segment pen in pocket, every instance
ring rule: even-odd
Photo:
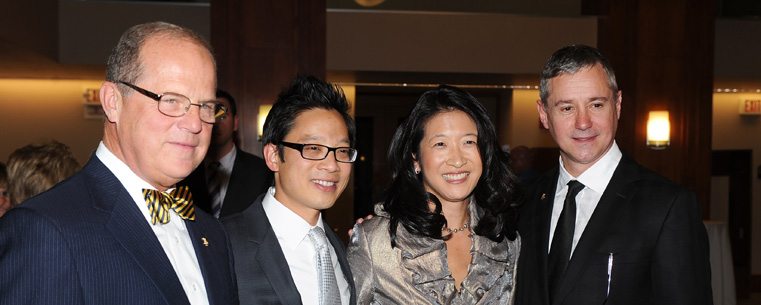
[[[608,267],[607,272],[608,276],[607,285],[606,298],[609,296],[611,280],[612,276],[613,258],[613,253],[609,253],[608,262]]]

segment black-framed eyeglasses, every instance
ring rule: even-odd
[[[185,115],[189,110],[191,106],[198,106],[200,119],[207,123],[215,123],[223,118],[229,109],[220,103],[216,102],[210,102],[192,103],[188,97],[180,94],[169,92],[158,94],[149,91],[127,82],[119,81],[117,82],[127,86],[147,97],[148,97],[158,102],[157,105],[159,112],[170,117],[179,117]]]
[[[280,142],[283,146],[295,149],[300,151],[302,158],[309,160],[324,160],[330,152],[334,151],[335,160],[344,163],[352,163],[356,160],[357,154],[357,150],[350,147],[330,147],[318,144],[302,144],[287,142]]]

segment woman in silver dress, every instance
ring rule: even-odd
[[[517,234],[517,204],[522,198],[515,177],[508,169],[508,155],[499,149],[494,126],[482,105],[469,93],[454,87],[444,85],[423,94],[407,119],[396,131],[388,155],[393,179],[382,202],[375,206],[375,217],[355,226],[347,254],[357,288],[358,304],[512,304],[515,270],[520,248],[520,238]]]

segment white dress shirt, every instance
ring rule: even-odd
[[[191,304],[198,305],[205,305],[209,303],[204,280],[194,248],[184,222],[172,209],[169,223],[153,225],[149,211],[142,193],[142,189],[156,189],[147,182],[138,177],[123,161],[118,159],[101,141],[96,151],[97,157],[116,177],[126,189],[149,225],[155,234],[171,264]],[[165,192],[170,192],[174,189],[170,189]]]
[[[571,256],[600,199],[612,177],[613,174],[621,159],[622,154],[615,141],[607,153],[599,160],[578,177],[574,177],[566,171],[561,157],[560,159],[559,174],[553,206],[551,221],[549,241],[547,248],[549,253],[557,223],[564,205],[564,202],[568,189],[567,183],[571,180],[577,180],[585,186],[583,190],[578,193],[576,197],[577,210],[573,240],[571,252]]]
[[[220,165],[217,171],[220,180],[220,209],[224,201],[229,184],[231,174],[237,154],[237,147],[233,144],[233,149],[229,152],[219,160]],[[205,172],[206,177],[205,178],[208,183],[210,174],[208,170],[209,166],[213,161],[208,160],[204,160]]]
[[[277,238],[290,269],[291,275],[299,292],[303,304],[319,304],[319,280],[316,261],[316,253],[307,232],[313,227],[302,218],[275,199],[275,187],[270,187],[262,202],[263,208]],[[335,251],[331,245],[329,250],[343,305],[349,305],[350,289],[348,282],[344,276],[340,266]],[[331,228],[324,228],[321,213],[316,225],[327,231]]]

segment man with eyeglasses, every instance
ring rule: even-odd
[[[243,212],[222,219],[231,239],[241,304],[355,304],[355,290],[351,273],[345,257],[344,245],[323,219],[320,211],[332,207],[348,183],[352,166],[356,158],[354,122],[347,112],[349,107],[344,95],[339,88],[311,76],[299,76],[278,97],[265,122],[262,142],[265,162],[274,173],[274,185]]]
[[[238,129],[238,120],[236,101],[229,93],[218,88],[216,92],[217,101],[228,109],[227,113],[214,124],[210,146],[203,163],[178,185],[187,185],[193,194],[195,206],[218,218],[221,218],[242,211],[252,204],[257,197],[268,189],[272,183],[272,173],[267,167],[263,159],[238,148],[235,143],[235,133]]]
[[[238,304],[237,293],[229,242],[221,224],[208,214],[194,210],[191,193],[175,185],[201,163],[209,144],[213,125],[228,110],[215,99],[216,78],[215,65],[210,46],[202,37],[188,29],[163,22],[153,22],[132,27],[123,34],[108,60],[106,81],[102,85],[99,96],[105,114],[103,139],[87,164],[73,176],[12,210],[0,220],[0,304]]]

